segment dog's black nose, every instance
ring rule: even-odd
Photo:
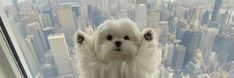
[[[121,42],[120,41],[116,41],[115,43],[117,47],[120,47],[121,46]]]

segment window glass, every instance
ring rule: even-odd
[[[160,50],[158,54],[158,78],[212,78],[216,77],[225,78],[234,78],[234,47],[234,5],[234,0],[0,0],[0,16],[2,17],[8,32],[20,58],[27,74],[31,78],[79,78],[79,73],[77,65],[78,53],[74,48],[73,35],[77,30],[86,31],[90,29],[95,29],[107,19],[129,18],[135,22],[141,31],[145,28],[153,28],[156,32],[159,45],[158,50]]]

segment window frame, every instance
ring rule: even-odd
[[[10,36],[9,35],[9,34],[6,28],[1,16],[0,17],[0,34],[3,35],[4,40],[10,52],[10,54],[9,54],[13,59],[15,61],[13,61],[16,65],[20,74],[22,78],[28,78],[28,76],[22,63],[20,59],[13,43]]]

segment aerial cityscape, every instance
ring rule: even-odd
[[[144,28],[152,28],[156,31],[158,43],[157,57],[158,65],[157,73],[155,73],[155,78],[234,78],[234,0],[9,0],[9,4],[0,9],[5,13],[1,16],[7,19],[2,21],[7,22],[11,25],[6,27],[14,33],[14,37],[18,43],[13,45],[19,46],[21,51],[17,51],[22,54],[21,61],[25,61],[25,69],[30,78],[79,78],[79,69],[77,66],[79,57],[77,57],[78,53],[74,46],[73,34],[78,30],[87,32],[91,29],[95,29],[106,20],[110,19],[129,18],[135,22],[141,32]]]

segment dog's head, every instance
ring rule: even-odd
[[[136,56],[138,51],[141,46],[142,42],[147,41],[152,41],[153,37],[153,30],[151,29],[147,29],[143,31],[143,34],[139,31],[135,23],[132,21],[128,19],[121,19],[117,20],[108,20],[103,23],[100,25],[92,36],[93,40],[91,45],[94,45],[93,51],[95,51],[95,54],[99,60],[106,61],[106,62],[114,60],[121,60],[128,61],[135,56]],[[76,41],[79,45],[85,45],[86,39],[89,39],[81,33],[77,33],[75,37],[77,38]]]
[[[134,56],[135,56],[140,46],[142,41],[141,36],[141,34],[136,25],[134,22],[128,19],[120,19],[118,20],[109,20],[105,21],[102,25],[100,25],[98,29],[97,29],[95,41],[95,51],[98,52],[97,54],[99,58],[99,59],[107,61],[110,60],[118,59],[121,60],[129,60]]]

